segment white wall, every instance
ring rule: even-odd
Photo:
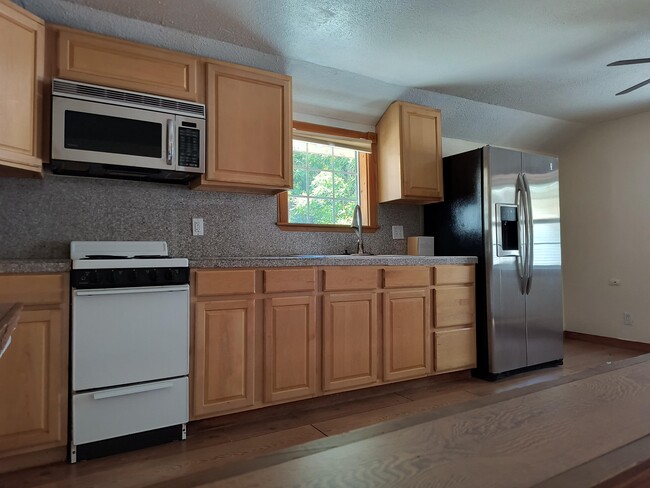
[[[650,111],[596,125],[586,129],[570,144],[560,150],[560,169],[565,315],[565,329],[590,334],[650,343]],[[632,312],[634,326],[623,326],[623,312]],[[613,278],[621,279],[621,286],[609,286],[608,281]]]

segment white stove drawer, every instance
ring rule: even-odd
[[[185,423],[189,421],[189,404],[188,377],[174,379],[78,394],[73,396],[72,423],[72,443],[76,445],[122,436]]]

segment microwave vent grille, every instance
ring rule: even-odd
[[[103,101],[109,101],[161,111],[169,112],[167,111],[197,116],[205,118],[205,105],[167,98],[97,86],[55,79],[52,85],[53,94],[66,95],[80,97]]]

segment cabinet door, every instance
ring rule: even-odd
[[[0,148],[0,165],[10,170],[14,169],[41,172],[40,148],[42,103],[40,90],[44,69],[44,25],[39,19],[9,2],[0,2],[0,70]]]
[[[58,56],[56,70],[56,77],[89,83],[195,101],[199,100],[199,59],[190,55],[173,52],[153,47],[69,29],[59,28],[57,32],[57,40]]]
[[[206,171],[202,184],[229,189],[242,189],[266,191],[272,193],[289,189],[292,185],[292,138],[291,79],[286,76],[224,64],[207,64],[207,107],[208,149]]]
[[[410,104],[403,104],[401,108],[401,135],[402,151],[403,197],[408,198],[441,200],[443,195],[440,111],[424,107],[420,107]]]
[[[476,351],[475,328],[468,328],[434,331],[435,353],[435,372],[441,372],[456,370],[468,369],[476,367]]]
[[[193,392],[192,412],[194,417],[199,417],[253,405],[254,401],[255,319],[255,303],[253,299],[201,302],[195,304],[194,343],[194,360],[192,376]]]
[[[377,330],[377,293],[347,293],[345,294],[326,294],[323,299],[323,391],[330,391],[347,389],[376,383],[378,379],[377,369],[378,353]]]
[[[65,445],[67,440],[67,334],[63,327],[61,310],[41,310],[39,311],[23,311],[9,347],[0,360],[0,456],[16,454],[33,450]]]
[[[428,289],[396,291],[385,292],[384,297],[383,349],[384,353],[384,381],[408,379],[426,375],[431,371],[430,313],[430,306]]]
[[[264,382],[265,402],[270,402],[310,397],[316,394],[316,359],[317,349],[315,296],[302,296],[301,297],[271,298],[265,300],[264,347]]]

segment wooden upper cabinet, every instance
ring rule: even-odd
[[[0,0],[0,90],[0,174],[14,175],[18,176],[40,174],[42,169],[42,126],[42,89],[44,73],[44,24],[42,20],[7,0]]]
[[[202,81],[200,74],[200,59],[194,56],[71,29],[55,27],[57,51],[54,75],[59,78],[147,93],[168,97],[196,101],[201,101]]]
[[[208,146],[207,151],[206,174],[193,186],[203,189],[273,194],[292,188],[292,124],[291,77],[225,63],[208,63],[206,67],[207,84],[206,89],[207,133]]]
[[[379,179],[378,183],[379,203],[394,202],[422,204],[443,201],[441,122],[440,110],[397,101],[389,106],[377,125]]]

